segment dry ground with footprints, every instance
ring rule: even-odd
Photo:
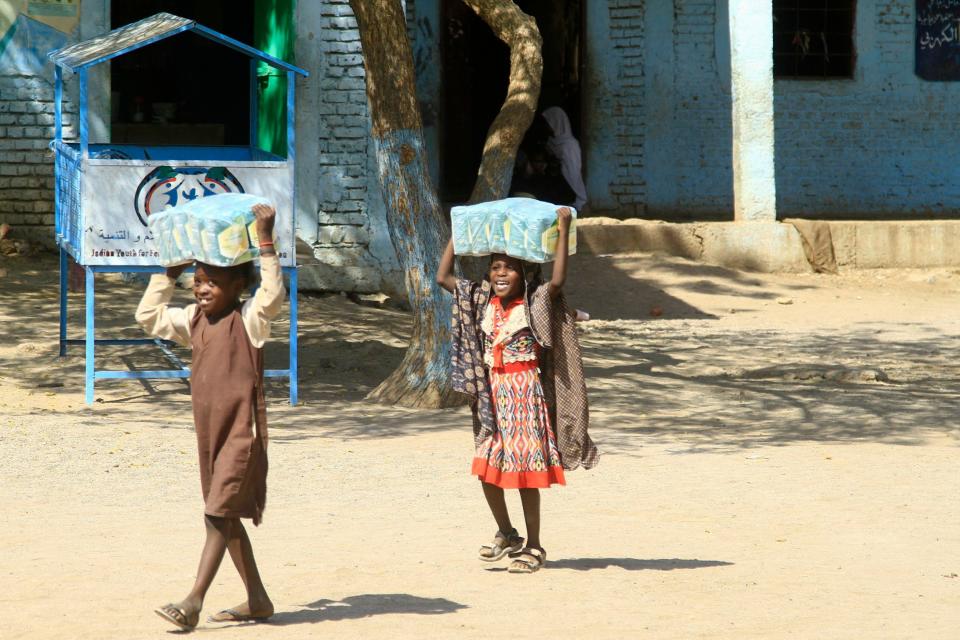
[[[581,325],[595,439],[604,453],[598,468],[568,474],[568,486],[545,492],[543,538],[549,565],[534,576],[512,575],[475,559],[495,530],[470,469],[471,439],[467,410],[414,411],[370,405],[362,399],[401,359],[410,317],[398,309],[361,305],[341,295],[301,296],[301,406],[287,407],[285,383],[270,382],[271,466],[265,523],[252,534],[259,565],[278,612],[270,623],[252,626],[201,623],[199,633],[216,638],[544,638],[948,638],[960,628],[960,271],[849,271],[837,276],[747,274],[668,257],[578,256],[571,261],[569,298],[593,317]],[[0,347],[0,498],[5,506],[0,535],[0,637],[17,638],[160,638],[174,629],[152,614],[153,608],[187,593],[204,536],[188,390],[185,382],[101,382],[92,409],[83,404],[81,348],[58,360],[56,259],[0,257],[3,341]],[[100,337],[140,336],[131,316],[143,287],[102,275],[98,289]],[[209,593],[205,615],[243,600],[241,584],[227,560]],[[103,348],[100,366],[142,368],[164,365],[152,348]],[[287,320],[278,321],[267,366],[284,364]],[[82,296],[71,293],[72,332],[79,336]],[[520,523],[519,500],[510,502]]]

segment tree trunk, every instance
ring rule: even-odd
[[[512,0],[463,0],[493,31],[510,49],[510,72],[507,96],[501,109],[488,131],[477,180],[470,198],[470,202],[481,202],[508,197],[519,145],[535,116],[540,92],[543,67],[542,52],[542,39],[534,18],[521,11]]]
[[[462,404],[462,397],[450,390],[450,301],[433,279],[449,233],[427,167],[421,120],[416,98],[413,60],[400,0],[349,0],[358,24],[366,74],[366,86],[379,171],[379,180],[385,203],[390,237],[406,277],[408,299],[413,312],[413,329],[410,344],[399,367],[367,397],[382,403],[434,408]]]

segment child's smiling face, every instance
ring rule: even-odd
[[[193,293],[198,305],[203,313],[208,317],[216,318],[221,316],[235,305],[246,285],[245,278],[234,269],[214,266],[201,263],[197,263],[194,276]]]
[[[504,300],[513,299],[522,293],[523,276],[521,260],[501,254],[495,254],[491,259],[489,270],[489,278],[495,295]]]

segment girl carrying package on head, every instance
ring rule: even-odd
[[[512,573],[533,573],[545,564],[547,556],[540,539],[540,489],[566,483],[564,472],[583,466],[589,469],[597,463],[599,454],[588,434],[588,407],[579,346],[574,329],[574,318],[568,310],[561,290],[565,281],[572,211],[565,207],[558,208],[555,260],[551,281],[543,283],[538,266],[505,254],[492,254],[487,276],[481,283],[454,277],[454,242],[452,238],[441,259],[437,275],[437,284],[454,294],[452,338],[453,388],[470,397],[473,419],[475,452],[470,473],[479,477],[487,503],[499,528],[491,544],[480,548],[480,560],[494,562],[509,555],[513,560],[508,569]],[[505,502],[504,489],[519,489],[526,527],[526,544],[512,524]]]

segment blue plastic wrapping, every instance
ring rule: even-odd
[[[500,200],[471,205],[453,207],[451,211],[452,232],[455,254],[466,256],[482,256],[498,253],[506,254],[529,262],[542,263],[554,260],[558,236],[557,211],[562,206],[529,198],[508,198]],[[573,214],[568,239],[568,255],[576,254],[576,210],[570,207]]]
[[[164,266],[172,266],[196,261],[223,267],[238,265],[259,258],[259,252],[255,216],[251,209],[258,204],[271,204],[265,198],[245,193],[228,193],[199,198],[152,215],[148,219],[149,228],[154,237],[160,256],[160,263]]]

